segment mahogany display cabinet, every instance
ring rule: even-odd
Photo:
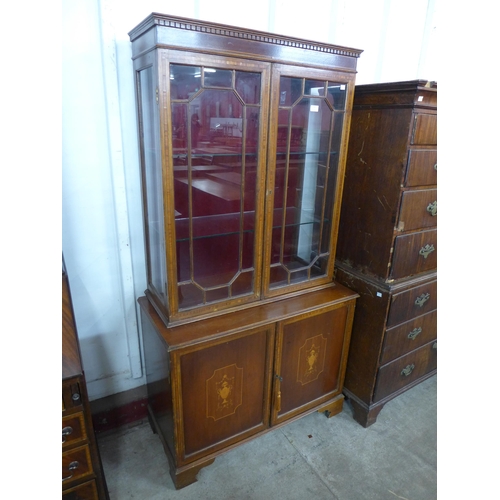
[[[437,84],[421,80],[410,81],[356,86],[354,101],[337,251],[336,279],[360,294],[355,315],[344,390],[352,405],[355,419],[365,427],[373,424],[385,403],[437,372]]]
[[[200,467],[210,464],[219,453],[277,426],[315,410],[326,411],[331,416],[342,410],[344,373],[357,294],[332,280],[349,128],[359,50],[217,24],[153,13],[130,32],[135,73],[141,162],[147,273],[146,297],[140,299],[148,389],[150,422],[161,439],[170,462],[172,479],[178,488],[193,482]]]

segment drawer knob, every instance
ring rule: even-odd
[[[415,305],[419,307],[422,307],[430,298],[430,293],[425,293],[415,299]]]
[[[422,332],[422,328],[421,327],[417,327],[419,328],[416,328],[409,333],[408,336],[409,339],[413,340]]]
[[[79,466],[79,462],[78,461],[74,461],[70,463],[68,468],[71,472],[72,471],[76,470]],[[71,479],[73,476],[73,472],[71,475],[61,479],[64,481]]]
[[[415,365],[413,364],[409,365],[408,365],[401,371],[401,375],[406,377],[410,375],[414,369],[415,367]]]
[[[430,245],[428,244],[426,245],[420,249],[419,254],[420,255],[424,257],[426,259],[429,255],[431,253],[435,251],[434,245]]]
[[[433,217],[437,215],[437,201],[432,202],[434,203],[429,203],[429,204],[426,209],[426,211],[430,213]]]
[[[73,431],[73,429],[71,426],[67,426],[62,429],[62,443],[65,443],[66,440],[66,436],[70,435]]]
[[[433,169],[437,171],[437,163],[435,163],[433,168],[435,168]]]
[[[434,350],[437,350],[437,342],[435,342],[432,347]]]

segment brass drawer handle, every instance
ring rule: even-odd
[[[430,298],[430,293],[425,293],[415,299],[415,305],[422,307]]]
[[[415,367],[415,365],[413,364],[409,365],[408,365],[401,371],[401,375],[406,377],[410,375],[414,369]]]
[[[69,468],[70,471],[76,470],[79,466],[79,462],[78,461],[74,461],[70,463],[68,468]],[[73,475],[72,473],[71,475],[61,479],[63,480],[61,481],[65,481],[70,479],[74,476]]]
[[[432,202],[434,203],[429,203],[429,204],[426,209],[426,211],[430,213],[433,217],[437,215],[437,201]]]
[[[421,327],[417,327],[419,328],[416,328],[409,333],[408,336],[409,339],[413,340],[422,332],[422,328]]]
[[[427,244],[419,250],[419,255],[423,256],[426,259],[429,255],[431,253],[435,251],[434,245],[431,245]]]
[[[69,426],[62,428],[62,443],[65,443],[66,441],[66,436],[72,434],[73,430],[73,428]]]

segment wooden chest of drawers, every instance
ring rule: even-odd
[[[355,316],[344,391],[352,403],[356,420],[365,426],[371,425],[386,402],[436,372],[437,259],[437,89],[423,80],[383,84],[356,86],[336,258],[336,280],[360,293]]]
[[[66,500],[108,500],[109,498],[93,428],[84,374],[82,365],[67,276],[63,270],[62,279],[62,497]]]

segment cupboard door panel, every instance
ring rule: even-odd
[[[249,332],[233,340],[218,343],[180,355],[182,411],[182,432],[184,436],[184,455],[180,460],[187,462],[253,434],[268,427],[268,421],[270,381],[270,357],[272,350],[269,343],[273,336],[273,328]]]
[[[275,370],[274,400],[273,423],[289,418],[315,405],[336,395],[340,390],[341,367],[344,339],[348,308],[342,307],[336,309],[324,311],[314,315],[301,316],[281,323],[278,327],[278,360]]]

